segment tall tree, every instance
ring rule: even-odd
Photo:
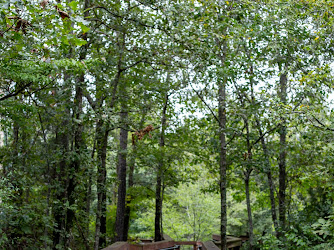
[[[128,136],[128,125],[127,127],[128,109],[127,104],[123,101],[127,99],[126,86],[122,86],[120,93],[123,100],[121,104],[121,108],[120,119],[121,122],[119,148],[117,169],[118,183],[117,206],[116,216],[115,231],[116,235],[115,237],[115,241],[126,241],[127,239],[125,219],[126,213],[126,199],[127,187],[126,189],[127,184],[126,180],[127,172],[127,158]]]
[[[167,123],[167,110],[168,106],[169,98],[168,92],[163,94],[163,106],[161,116],[161,125],[160,140],[159,144],[161,157],[159,157],[159,162],[157,165],[156,186],[155,213],[155,225],[154,240],[159,241],[163,240],[162,217],[163,194],[164,171],[165,165],[166,160],[164,154],[165,148],[165,134]]]

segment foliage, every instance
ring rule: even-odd
[[[129,216],[129,238],[136,242],[141,238],[153,237],[157,178],[161,177],[163,231],[176,240],[209,240],[212,233],[219,234],[222,213],[219,194],[223,181],[227,180],[227,232],[239,236],[254,233],[254,242],[244,248],[255,246],[264,249],[332,249],[334,244],[333,113],[333,7],[331,1],[280,1],[231,1],[203,0],[181,1],[110,1],[0,0],[0,249],[97,249],[113,243],[115,236],[118,191],[123,184],[120,178],[120,158],[124,157],[126,210],[123,217]],[[285,208],[287,221],[283,227],[276,227],[272,209],[274,205]],[[226,153],[227,176],[220,169],[224,149]],[[129,135],[124,147],[120,130]],[[282,84],[283,75],[287,78],[286,90]],[[221,121],[222,114],[226,115],[225,125]],[[221,96],[222,85],[227,95]],[[222,135],[227,141],[222,147]],[[282,207],[282,192],[286,198]],[[282,158],[286,168],[282,172]],[[281,214],[277,223],[283,223]],[[282,127],[286,132],[283,139]]]

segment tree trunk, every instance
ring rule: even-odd
[[[95,240],[94,247],[95,250],[99,249],[99,247],[105,244],[106,222],[106,178],[107,174],[106,167],[106,158],[108,142],[108,137],[110,129],[108,124],[104,122],[101,113],[100,117],[97,123],[96,132],[96,146],[98,159],[97,178],[97,192],[98,200],[96,216]],[[114,107],[116,100],[116,95],[122,71],[121,72],[122,57],[120,56],[118,64],[118,71],[114,80],[111,101],[108,108],[112,109]],[[93,107],[95,111],[102,107],[104,99],[103,90],[98,88],[96,92],[100,94],[96,101],[97,101],[97,105]],[[125,50],[124,49],[124,43],[121,51]]]
[[[136,161],[137,148],[135,142],[133,142],[132,147],[132,156],[130,160],[129,166],[128,181],[128,187],[131,189],[134,185],[134,172]],[[129,236],[128,235],[128,233],[130,224],[131,204],[133,198],[130,194],[127,200],[126,209],[125,222],[125,235]],[[144,126],[145,118],[147,114],[147,110],[145,110],[142,114],[141,120],[139,124],[139,128],[141,128]]]
[[[87,239],[89,239],[90,229],[89,231],[90,219],[91,202],[92,198],[92,192],[93,178],[92,178],[94,166],[91,164],[87,171],[88,183],[87,182],[88,188],[87,186],[86,201],[86,209],[85,207],[86,212],[86,216],[87,220],[85,226],[85,234]],[[93,148],[92,151],[91,156],[91,160],[93,161],[96,149],[96,140],[94,140]]]
[[[155,218],[155,230],[154,239],[156,242],[159,241],[163,240],[163,237],[161,232],[161,228],[162,208],[162,200],[161,196],[162,184],[162,173],[161,169],[162,165],[160,162],[157,170],[156,195],[156,199]]]
[[[51,193],[51,177],[52,173],[50,173],[51,169],[50,164],[51,166],[50,161],[48,157],[46,158],[47,166],[47,178],[46,183],[48,187],[47,189],[46,198],[46,205],[45,214],[46,218],[49,218],[50,214],[51,207],[50,203]],[[47,155],[50,155],[50,149],[49,144],[47,140],[46,133],[43,123],[42,117],[39,111],[38,114],[43,137],[43,140],[45,147]],[[48,228],[45,224],[44,231],[44,238],[45,236],[44,244],[44,248],[47,249],[49,248],[49,243],[47,239],[49,238],[49,235]]]
[[[67,218],[66,219],[68,207],[67,205],[69,196],[67,192],[68,190],[69,166],[68,161],[68,157],[70,141],[69,137],[70,133],[69,121],[71,116],[70,108],[66,105],[64,106],[65,111],[63,114],[61,123],[57,126],[55,132],[56,136],[55,141],[55,154],[59,156],[59,161],[55,164],[53,172],[55,176],[53,184],[56,188],[55,189],[55,201],[52,210],[56,225],[54,229],[53,236],[53,248],[55,249],[57,245],[61,248],[66,248],[67,241],[69,234],[67,224],[66,226]],[[69,76],[66,73],[63,80],[66,82]],[[57,92],[55,94],[57,97]]]
[[[86,192],[84,198],[80,202],[80,210],[85,211],[84,215],[79,217],[82,219],[75,218],[77,222],[78,230],[81,230],[79,223],[83,220],[83,227],[82,231],[83,237],[82,237],[87,250],[89,249],[89,241],[88,243],[89,235],[90,212],[91,194],[91,189],[92,181],[90,167],[87,163],[82,166],[80,160],[81,156],[76,160],[78,165],[78,171],[82,167],[84,171],[85,181],[86,181],[88,177],[88,182],[86,188]],[[83,99],[84,94],[82,89],[85,88],[85,73],[81,73],[78,79],[78,84],[76,87],[76,95],[75,102],[77,110],[76,117],[77,121],[80,121],[78,125],[75,136],[75,149],[78,155],[86,148],[86,143],[83,139],[83,135],[84,127],[80,120],[80,115],[83,114]],[[88,47],[90,45],[86,44],[81,47],[81,51],[79,55],[79,61],[86,59]],[[83,8],[84,14],[84,20],[89,16],[90,0],[84,0],[84,4]],[[82,37],[83,40],[87,41],[87,33],[84,33]],[[94,141],[94,146],[93,153],[95,149],[95,139]]]
[[[131,206],[132,198],[130,195],[126,201],[125,215],[124,222],[124,236],[125,234],[127,239],[128,237],[128,233],[130,224],[130,220]],[[131,163],[129,165],[128,185],[129,188],[132,188],[134,184],[133,175],[134,175],[135,159],[131,159]],[[133,153],[135,154],[136,146],[134,144],[133,147]],[[133,157],[135,157],[134,155]]]
[[[56,249],[56,246],[64,248],[66,243],[65,236],[66,238],[66,214],[67,214],[65,206],[67,199],[66,187],[66,183],[65,178],[67,174],[66,171],[67,166],[66,162],[66,158],[68,150],[68,142],[69,144],[67,129],[66,130],[67,124],[67,117],[65,117],[61,127],[57,128],[56,135],[56,143],[57,147],[56,150],[60,150],[62,157],[58,164],[55,171],[56,175],[56,179],[54,184],[57,187],[55,192],[56,194],[56,203],[54,203],[53,212],[56,224],[53,235],[53,248]]]
[[[249,249],[252,250],[254,246],[254,241],[253,228],[253,224],[251,207],[250,194],[249,187],[250,175],[252,171],[252,169],[247,169],[246,173],[245,174],[245,178],[244,183],[245,181],[246,200],[247,207],[248,221],[249,242]]]
[[[118,164],[117,168],[119,185],[118,185],[117,208],[116,213],[115,234],[116,232],[115,241],[127,241],[127,235],[125,235],[126,231],[125,227],[126,201],[126,183],[127,161],[127,152],[128,134],[128,130],[123,127],[128,127],[126,126],[128,114],[127,107],[122,103],[123,107],[120,115],[122,123],[122,127],[120,130],[120,149],[118,157]]]
[[[105,242],[106,224],[106,186],[105,188],[106,182],[106,158],[108,141],[109,129],[107,125],[106,125],[103,120],[101,116],[97,123],[96,134],[96,144],[98,161],[97,174],[97,199],[98,197],[97,206],[96,220],[95,237],[95,244],[94,249],[98,250],[100,246],[104,246]]]
[[[270,162],[269,153],[265,140],[263,132],[261,127],[261,123],[259,119],[258,114],[259,113],[255,112],[255,116],[257,129],[258,130],[262,148],[265,159],[265,166],[266,164],[265,171],[267,175],[267,176],[269,188],[269,192],[271,207],[271,211],[272,219],[274,226],[276,234],[277,236],[278,228],[276,210],[275,193],[275,189],[272,174]],[[251,66],[251,71],[250,69],[251,75],[250,74],[251,93],[251,97],[252,105],[256,105],[256,103],[254,93],[254,73],[253,66]],[[250,60],[250,56],[249,54],[249,58]]]
[[[159,144],[161,152],[161,156],[157,171],[156,188],[156,199],[155,220],[155,230],[154,239],[155,241],[159,241],[163,240],[162,227],[162,206],[163,202],[162,197],[163,175],[164,163],[164,156],[165,138],[165,134],[166,124],[167,118],[166,118],[168,103],[168,93],[166,93],[164,99],[164,103],[161,120],[161,127],[160,142]]]
[[[251,163],[252,165],[252,146],[250,142],[250,135],[248,119],[244,118],[245,125],[247,133],[246,137],[247,143],[247,154],[245,158],[246,164],[246,170],[244,173],[245,178],[244,180],[245,184],[246,200],[248,219],[248,223],[249,243],[249,249],[252,250],[254,246],[253,224],[250,196],[249,186],[250,176],[253,169]]]
[[[287,129],[285,123],[285,119],[283,116],[281,125],[279,131],[280,139],[280,143],[279,166],[279,192],[278,196],[279,204],[279,216],[280,226],[283,231],[285,230],[286,218],[286,162],[286,141]],[[280,76],[280,89],[279,96],[281,103],[285,105],[287,101],[287,74],[283,72]]]
[[[276,210],[275,193],[275,189],[274,182],[272,176],[271,166],[270,161],[268,149],[262,131],[260,122],[258,118],[256,118],[257,127],[258,129],[259,135],[261,138],[261,143],[263,152],[265,159],[265,166],[266,164],[265,171],[267,175],[267,176],[269,188],[269,192],[271,207],[271,211],[272,219],[274,226],[276,234],[277,236],[278,232],[278,227]]]
[[[219,163],[220,167],[220,179],[219,183],[220,187],[221,203],[221,250],[227,250],[227,240],[226,236],[227,232],[227,174],[227,165],[226,132],[226,125],[227,121],[226,114],[226,92],[227,76],[223,75],[218,77],[220,78],[219,84],[218,95],[218,113],[219,133],[220,147],[219,151],[220,159]],[[220,52],[219,57],[222,70],[226,67],[225,64],[227,51],[227,47],[226,40],[221,41],[216,37],[216,45],[220,48]],[[223,30],[222,34],[224,35],[226,34],[226,30]]]
[[[13,202],[19,205],[21,204],[22,192],[23,194],[22,186],[20,183],[20,176],[18,176],[20,165],[21,165],[19,161],[20,150],[19,139],[20,141],[19,135],[21,130],[19,124],[15,121],[14,120],[13,127],[13,140],[12,147],[13,145],[12,156],[12,167],[7,169],[9,174],[10,171],[11,174],[10,179],[12,184],[15,188],[17,190],[16,194],[13,198]]]
[[[81,122],[74,122],[74,128],[73,126],[74,134],[74,148],[75,158],[70,165],[69,168],[68,178],[69,178],[68,182],[67,191],[69,208],[66,212],[66,232],[70,231],[73,225],[73,222],[75,218],[75,214],[73,209],[71,207],[76,204],[76,198],[75,190],[77,183],[77,179],[76,175],[80,170],[81,166],[80,155],[84,147],[83,139],[82,135],[83,131],[83,126]],[[74,101],[75,104],[73,117],[78,121],[80,121],[80,117],[83,111],[82,101],[83,95],[82,84],[84,81],[84,75],[81,75],[78,81],[76,88],[76,93]]]
[[[92,182],[91,171],[88,171],[88,181],[87,185],[88,185],[87,189],[86,198],[86,206],[85,211],[86,219],[84,229],[84,231],[86,239],[89,239],[90,229],[89,231],[90,220],[90,216],[92,192]],[[85,249],[88,250],[90,249]]]
[[[221,249],[226,250],[227,248],[226,244],[227,222],[227,210],[226,212],[227,204],[226,198],[227,194],[227,162],[226,139],[225,135],[226,129],[226,84],[225,80],[219,84],[219,95],[218,99],[219,103],[219,110],[218,108],[219,116],[219,126],[220,132],[219,130],[220,138],[220,183],[221,205]]]

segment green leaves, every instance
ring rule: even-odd
[[[79,5],[78,1],[72,1],[68,3],[68,6],[72,8],[71,9],[75,12],[78,8],[78,3]]]
[[[314,247],[322,242],[333,240],[331,209],[334,187],[333,172],[333,111],[328,98],[333,89],[333,6],[329,1],[155,1],[106,1],[86,7],[84,1],[57,2],[58,10],[47,0],[43,9],[37,1],[0,1],[0,98],[10,95],[7,99],[0,102],[0,153],[1,171],[8,175],[0,187],[2,197],[0,220],[0,248],[10,248],[9,243],[22,238],[19,248],[42,248],[62,244],[51,240],[59,231],[64,242],[83,248],[92,247],[95,230],[96,207],[95,192],[100,182],[96,176],[106,178],[103,188],[108,198],[107,233],[110,239],[113,235],[117,181],[118,130],[126,125],[130,134],[152,124],[155,130],[127,150],[134,168],[134,186],[128,190],[127,197],[132,197],[130,233],[148,237],[153,230],[155,174],[159,164],[163,161],[165,195],[164,218],[165,231],[176,239],[208,239],[213,232],[219,232],[219,154],[221,147],[219,134],[223,131],[227,142],[228,220],[230,233],[246,233],[247,217],[245,203],[244,170],[253,167],[250,184],[254,217],[254,231],[264,241],[263,248],[285,244],[273,237],[267,177],[267,172],[271,167],[274,184],[278,186],[278,159],[280,154],[279,125],[284,121],[288,130],[286,146],[287,181],[289,194],[286,198],[292,229],[287,231],[287,246],[295,245],[301,248]],[[224,82],[226,89],[226,128],[222,129],[217,121],[219,96],[218,90]],[[96,127],[100,122],[107,131],[105,158],[97,153],[100,146],[96,141]],[[165,131],[165,147],[159,147],[163,101],[166,94],[169,98],[166,114],[168,125]],[[60,231],[65,210],[76,215],[77,222]],[[280,98],[280,76],[284,73],[288,76],[286,101]],[[120,123],[121,106],[125,107],[130,117]],[[264,140],[268,153],[264,155],[258,131],[262,130]],[[251,146],[252,160],[247,153],[247,139]],[[103,172],[100,167],[101,160],[108,168]],[[322,204],[321,208],[313,207],[309,204]],[[22,26],[23,19],[31,25]],[[68,197],[70,185],[75,186]]]
[[[74,44],[74,45],[79,46],[79,47],[84,45],[87,44],[87,41],[82,39],[74,38],[71,40]]]
[[[84,23],[78,22],[78,24],[80,27],[83,34],[87,33],[90,29],[90,28],[83,24]]]

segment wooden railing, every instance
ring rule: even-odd
[[[208,246],[208,248],[205,247],[207,243],[203,243],[198,241],[181,241],[167,240],[163,240],[163,241],[147,243],[141,243],[131,244],[127,242],[117,242],[103,249],[104,250],[147,250],[168,249],[180,249],[180,246],[185,245],[189,245],[193,246],[193,249],[196,250],[200,249],[207,250],[216,250],[220,249],[218,247],[214,248],[211,247],[213,246]],[[214,243],[210,242],[211,243],[214,245]]]

